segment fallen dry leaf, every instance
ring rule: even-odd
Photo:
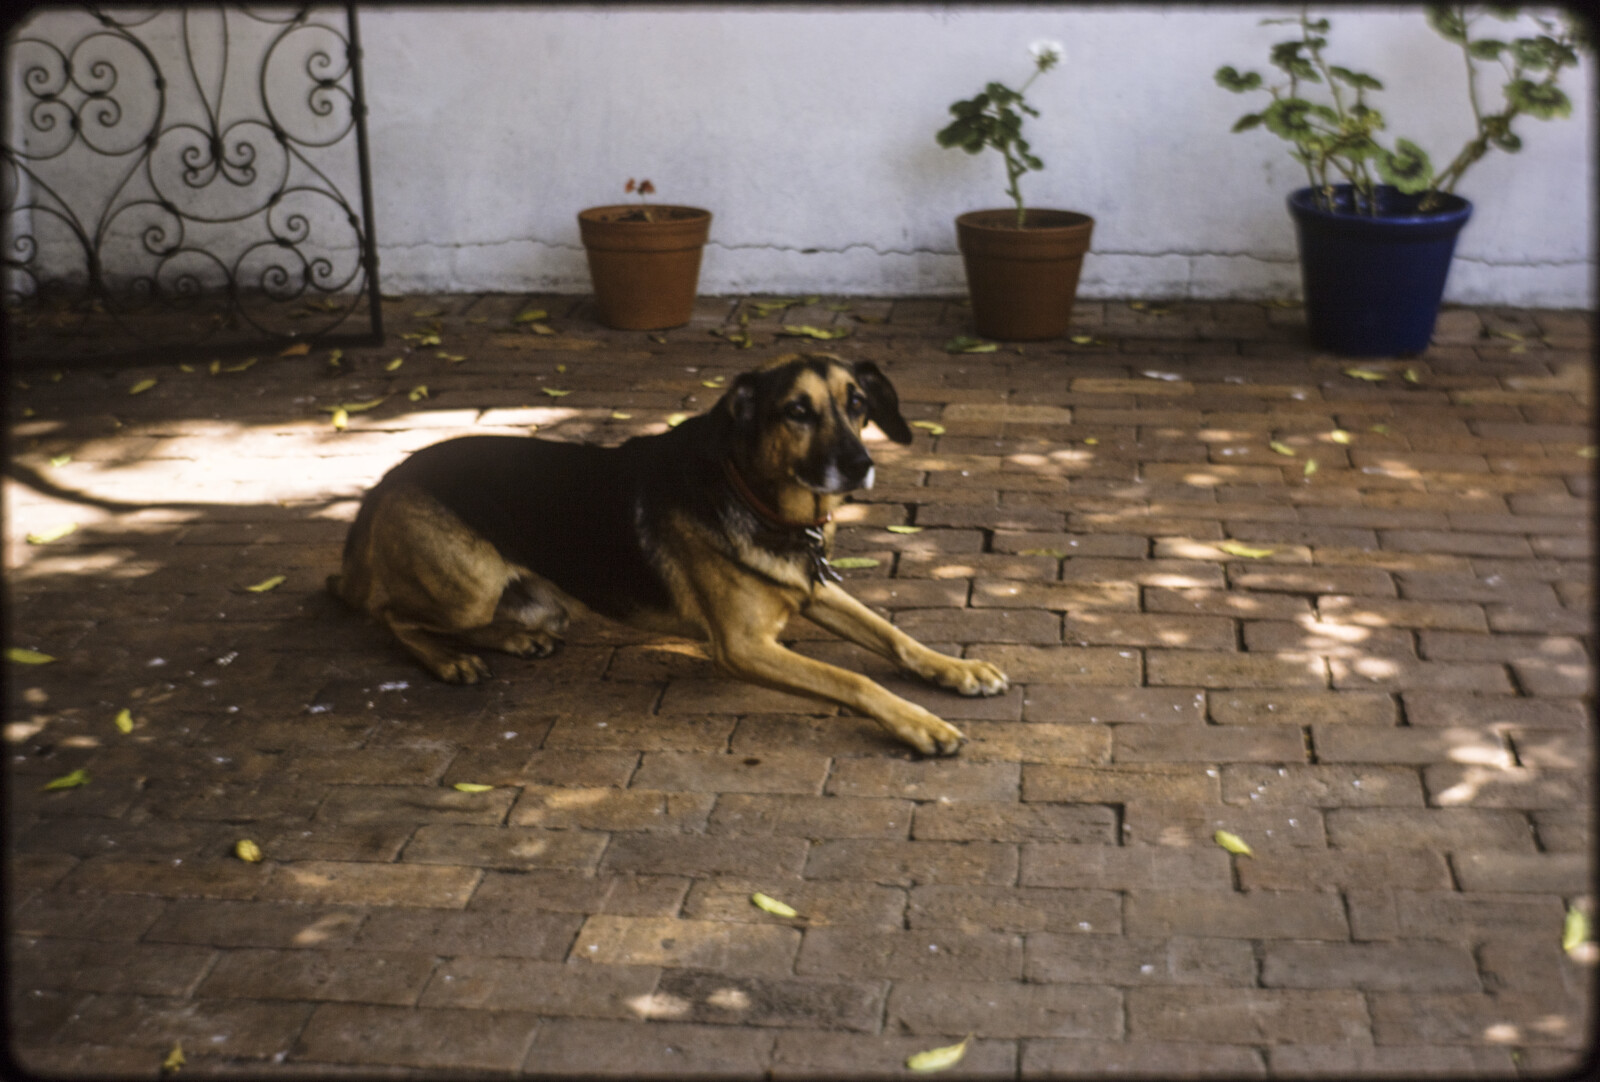
[[[136,383],[130,388],[128,393],[131,395],[136,395],[147,391],[157,385],[157,380],[153,378],[147,378]]]
[[[1219,543],[1216,547],[1227,554],[1253,559],[1264,558],[1273,554],[1276,550],[1272,548],[1257,548],[1249,546],[1237,541],[1230,540]]]
[[[409,392],[407,397],[409,401],[414,402],[427,398],[429,394],[428,389],[426,385],[418,385]]]
[[[830,561],[834,567],[847,570],[875,567],[880,565],[880,561],[874,558],[866,557],[842,557]]]
[[[1248,857],[1254,855],[1248,844],[1238,836],[1227,831],[1218,829],[1213,835],[1214,841],[1228,852]]]
[[[181,1047],[181,1042],[175,1042],[172,1048],[163,1061],[160,1069],[165,1073],[176,1073],[185,1065],[186,1059]]]
[[[286,576],[280,574],[268,578],[259,583],[244,588],[251,592],[262,593],[270,591],[282,584],[286,580]]]
[[[73,457],[69,454],[60,454],[50,458],[49,463],[52,467],[61,467],[71,462]]]
[[[957,1044],[931,1049],[910,1056],[905,1062],[905,1066],[911,1070],[921,1072],[931,1072],[945,1070],[960,1062],[966,1053],[972,1038],[970,1034]]]
[[[61,539],[75,532],[78,528],[76,523],[69,522],[56,525],[40,532],[26,534],[27,543],[37,545],[48,544]]]
[[[1562,950],[1572,952],[1590,938],[1590,923],[1586,914],[1575,906],[1567,910],[1564,922],[1562,941]]]
[[[947,353],[990,353],[998,350],[998,344],[969,336],[958,335],[946,342],[943,347]]]
[[[44,790],[61,790],[80,787],[88,784],[90,779],[86,769],[80,768],[74,770],[67,774],[50,781],[40,788]]]
[[[347,429],[349,421],[349,416],[347,411],[342,407],[333,409],[331,420],[332,425],[336,430],[343,431]]]
[[[540,389],[548,396],[553,397],[562,397],[570,394],[571,390],[560,389],[549,387],[544,387]]]
[[[404,362],[403,358],[397,357],[389,361],[385,366],[385,371],[391,372],[400,368]]]
[[[259,863],[263,858],[263,854],[258,844],[249,839],[240,839],[233,848],[233,853],[238,859],[250,863]]]
[[[1290,457],[1295,457],[1296,453],[1293,448],[1279,441],[1274,440],[1269,442],[1269,448],[1278,454]]]
[[[119,731],[125,734],[133,732],[134,724],[130,709],[124,707],[116,716],[114,720],[115,725]]]
[[[1337,429],[1329,432],[1329,437],[1333,442],[1347,445],[1351,443],[1351,435],[1347,430]]]
[[[16,647],[9,647],[6,652],[7,659],[15,663],[33,665],[47,664],[56,661],[55,657],[44,653],[26,648]]]
[[[912,427],[921,428],[936,436],[944,434],[946,431],[945,427],[935,422],[923,420],[911,421],[910,423]]]
[[[682,412],[676,412],[669,415],[666,419],[666,423],[669,428],[674,428],[688,419],[690,415]]]
[[[1387,379],[1387,373],[1365,368],[1354,367],[1344,369],[1343,373],[1349,377],[1365,381],[1376,382]]]
[[[924,528],[919,526],[903,525],[891,525],[885,528],[890,532],[901,534],[913,534],[921,532]]]
[[[795,918],[799,916],[798,912],[786,904],[760,892],[754,892],[750,899],[753,904],[765,911],[777,916],[787,918]]]
[[[466,782],[459,782],[454,784],[453,788],[459,791],[467,793],[479,793],[493,790],[495,786],[486,784]]]

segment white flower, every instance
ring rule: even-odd
[[[1063,53],[1063,47],[1059,41],[1047,39],[1040,39],[1030,44],[1029,49],[1040,71],[1047,71],[1059,61]]]

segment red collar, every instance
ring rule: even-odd
[[[771,525],[786,529],[815,529],[825,525],[833,519],[831,512],[811,521],[793,522],[785,519],[776,511],[765,504],[756,496],[731,459],[725,459],[723,463],[725,473],[736,492],[755,514]]]

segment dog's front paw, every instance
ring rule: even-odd
[[[1003,672],[991,663],[979,660],[951,660],[947,668],[940,674],[939,683],[963,695],[970,696],[990,696],[1004,693],[1009,687],[1009,680]]]
[[[928,756],[947,756],[956,754],[968,738],[960,730],[922,708],[906,703],[910,710],[901,716],[890,719],[879,719],[882,724],[901,740]]]
[[[436,675],[444,682],[462,684],[475,684],[481,679],[487,679],[490,675],[490,670],[484,661],[476,655],[463,654],[453,656],[440,661],[434,669]]]

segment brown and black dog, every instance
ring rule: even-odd
[[[947,657],[915,641],[843,590],[827,557],[834,535],[833,513],[851,490],[872,485],[873,463],[859,436],[867,420],[902,445],[912,438],[890,381],[870,362],[847,363],[834,356],[790,354],[738,377],[712,409],[658,435],[632,438],[614,449],[512,436],[461,437],[421,449],[390,470],[365,497],[345,544],[342,572],[327,581],[331,593],[385,623],[402,644],[444,681],[473,683],[489,672],[470,646],[543,657],[561,641],[573,603],[633,626],[706,640],[713,660],[728,673],[760,685],[827,700],[873,719],[924,754],[955,754],[965,738],[957,728],[856,673],[791,652],[777,638],[796,612],[926,680],[966,695],[994,695],[1008,688],[1007,676],[988,662]]]

